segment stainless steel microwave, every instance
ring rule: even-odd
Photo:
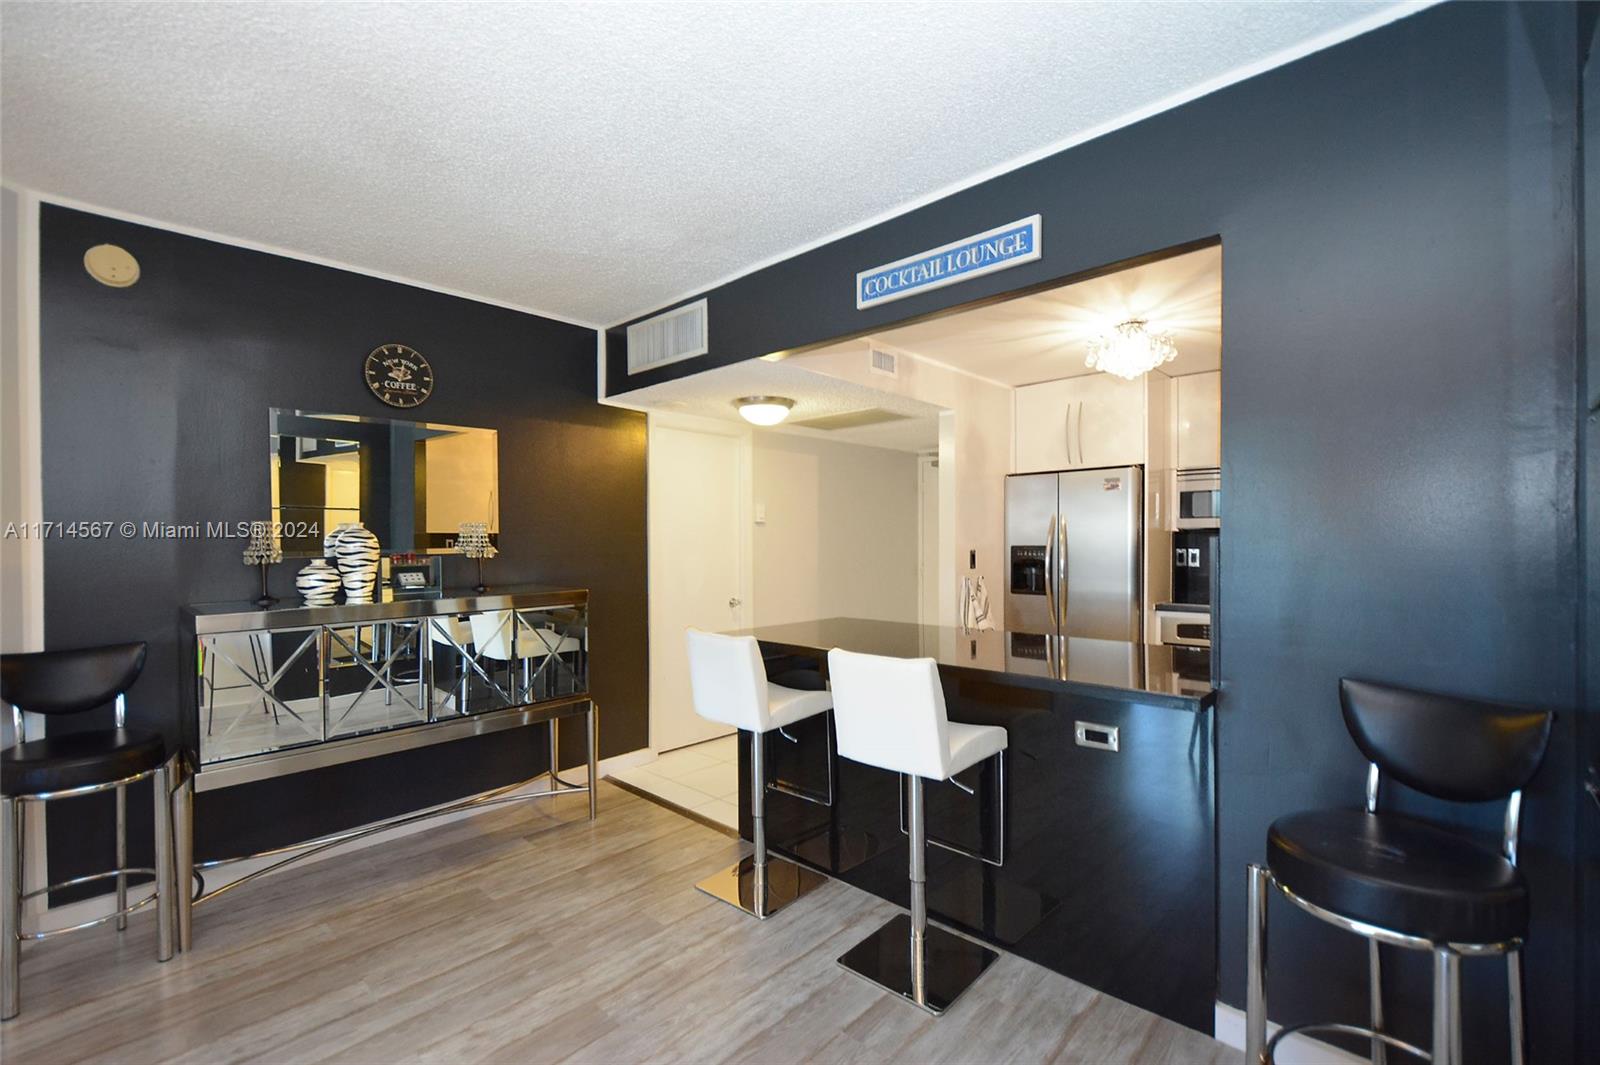
[[[1177,507],[1174,527],[1179,530],[1220,528],[1221,489],[1219,468],[1178,470],[1176,474]]]

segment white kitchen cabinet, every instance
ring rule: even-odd
[[[1176,417],[1177,467],[1181,469],[1198,468],[1216,468],[1221,466],[1220,423],[1220,371],[1188,375],[1176,378]]]
[[[1128,381],[1103,373],[1093,374],[1018,388],[1015,393],[1015,473],[1136,464],[1146,462],[1146,379]]]
[[[1068,418],[1074,401],[1069,379],[1018,388],[1014,394],[1015,472],[1037,472],[1064,469],[1071,465],[1071,453],[1068,441]]]

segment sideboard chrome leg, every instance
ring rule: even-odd
[[[172,806],[173,774],[179,759],[175,756],[155,770],[153,777],[153,800],[156,884],[157,900],[158,960],[165,962],[174,955],[175,916],[178,909],[173,904],[177,894],[175,870],[173,810]]]
[[[188,952],[192,944],[192,912],[194,897],[193,807],[194,789],[194,777],[186,768],[180,767],[181,781],[172,797],[173,841],[176,871],[174,888],[177,919],[178,950]]]
[[[598,708],[596,703],[590,700],[586,714],[588,794],[589,820],[597,820],[598,773]]]

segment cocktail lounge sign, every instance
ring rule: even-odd
[[[1041,257],[1041,215],[1036,215],[921,253],[858,273],[856,277],[856,305],[858,310],[1037,260]]]

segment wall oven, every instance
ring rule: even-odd
[[[1211,647],[1211,614],[1208,606],[1163,603],[1157,605],[1156,615],[1159,628],[1160,642],[1169,646],[1207,648]]]
[[[1220,529],[1220,469],[1180,469],[1176,474],[1177,505],[1174,526],[1177,530]]]

